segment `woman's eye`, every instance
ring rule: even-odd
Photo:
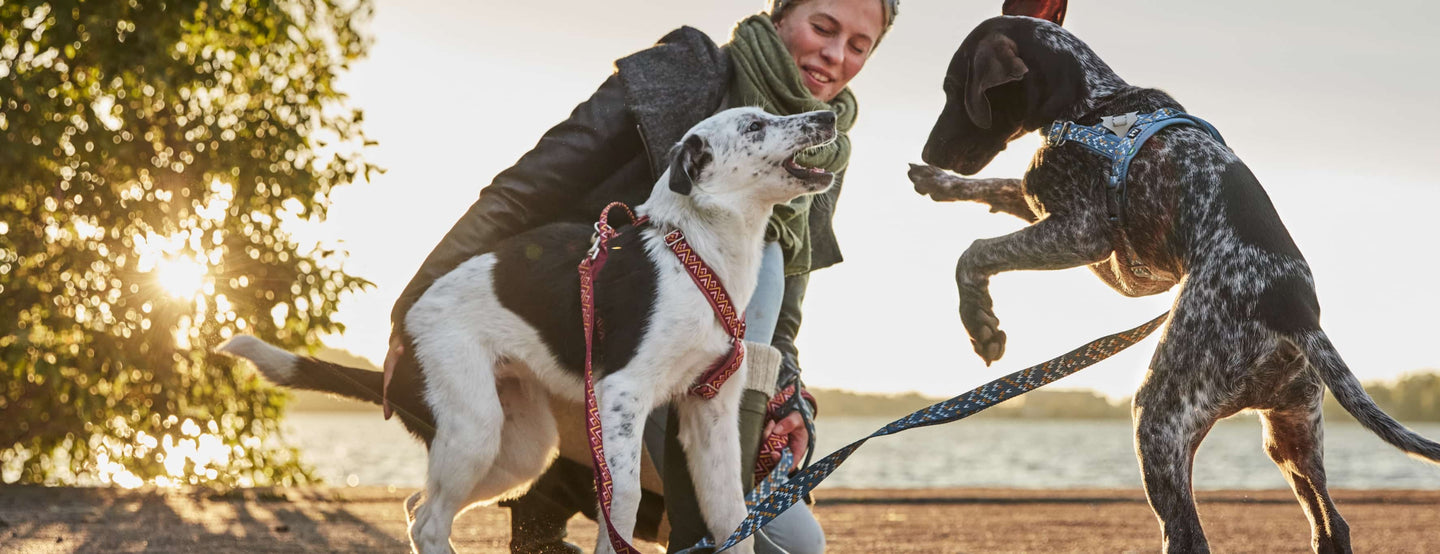
[[[816,33],[823,35],[828,36],[834,32],[829,29],[821,26],[817,24],[812,24],[812,27]]]
[[[755,121],[750,124],[746,131],[748,133],[752,133],[759,132],[763,126],[761,122]]]

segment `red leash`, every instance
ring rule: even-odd
[[[647,223],[649,218],[637,218],[624,203],[614,202],[606,206],[595,226],[596,232],[595,244],[579,265],[581,307],[586,348],[585,365],[585,399],[588,436],[593,461],[596,492],[612,545],[621,554],[639,554],[638,550],[623,539],[615,529],[610,514],[613,498],[613,481],[604,455],[602,427],[594,389],[593,370],[593,337],[595,328],[594,281],[608,257],[608,242],[619,234],[607,221],[611,208],[620,207],[637,228]],[[739,369],[745,354],[743,339],[745,327],[743,315],[736,310],[718,277],[689,246],[680,230],[675,230],[665,236],[666,245],[675,253],[697,286],[706,296],[718,318],[732,338],[732,347],[726,357],[707,370],[690,389],[690,393],[706,399],[713,398],[727,379]]]

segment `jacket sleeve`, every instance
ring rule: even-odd
[[[471,257],[490,251],[497,241],[556,220],[621,164],[643,151],[634,116],[626,106],[624,91],[617,73],[608,78],[590,98],[575,108],[568,118],[545,133],[535,147],[498,175],[427,257],[398,298],[391,313],[392,325],[399,326],[413,304],[435,280]]]

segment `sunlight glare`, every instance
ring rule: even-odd
[[[172,296],[178,298],[184,298],[193,297],[201,291],[206,273],[204,266],[192,260],[181,258],[177,259],[166,259],[157,264],[157,273],[159,282],[163,289]]]

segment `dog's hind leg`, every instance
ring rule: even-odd
[[[501,432],[500,449],[493,466],[472,492],[469,505],[512,497],[522,493],[547,468],[557,451],[558,437],[555,418],[551,411],[548,396],[542,387],[533,382],[511,377],[502,379],[497,383],[504,416],[504,425]]]
[[[427,372],[427,398],[436,409],[436,433],[430,447],[426,486],[422,501],[415,511],[410,533],[413,548],[423,554],[453,552],[449,540],[454,518],[471,502],[473,492],[491,470],[500,446],[504,417],[496,386],[493,355],[478,346],[473,338],[458,337],[443,349],[437,344],[418,343],[417,353]]]
[[[1322,409],[1323,387],[1317,374],[1308,370],[1302,372],[1277,395],[1279,401],[1275,407],[1261,412],[1266,452],[1280,469],[1291,486],[1311,525],[1312,535],[1312,547],[1316,553],[1351,553],[1348,525],[1340,515],[1328,492],[1323,464],[1323,438]]]
[[[1136,448],[1147,498],[1161,525],[1165,552],[1209,552],[1208,546],[1195,504],[1192,487],[1193,461],[1197,448],[1217,418],[1213,401],[1195,390],[1189,377],[1178,373],[1203,372],[1201,367],[1161,367],[1151,369],[1137,393],[1132,407],[1135,429]]]
[[[610,523],[621,537],[632,544],[641,494],[640,474],[642,449],[642,435],[646,416],[654,406],[654,385],[635,374],[642,372],[634,368],[628,368],[607,376],[596,384],[597,403],[601,422],[604,454],[612,480],[612,503],[610,507]],[[606,525],[605,518],[601,517],[596,549],[597,554],[614,552]]]

